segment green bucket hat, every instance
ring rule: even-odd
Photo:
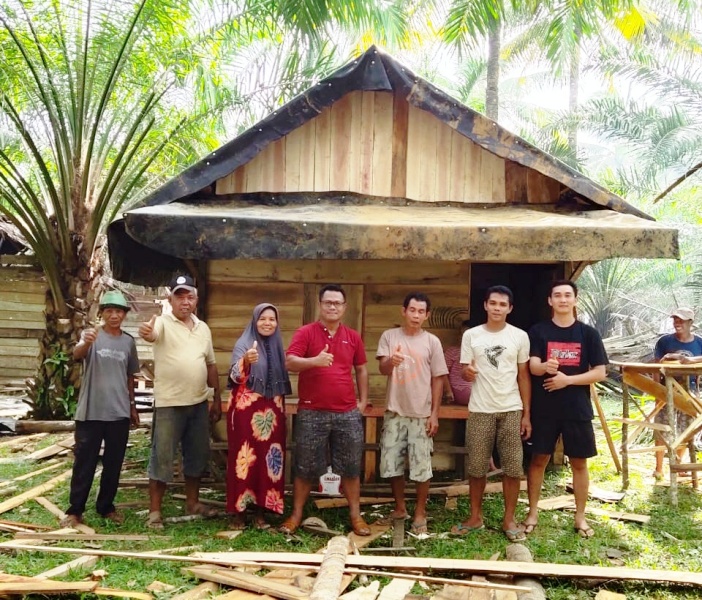
[[[112,290],[105,293],[102,298],[99,305],[99,309],[112,308],[117,308],[125,311],[129,311],[130,307],[126,299],[122,293],[116,290]]]

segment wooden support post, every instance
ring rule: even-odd
[[[622,486],[624,490],[627,490],[629,486],[629,468],[628,445],[628,431],[629,405],[630,395],[628,386],[622,379],[622,416],[623,420],[621,430],[622,448]]]
[[[668,419],[668,423],[671,424],[671,432],[664,434],[667,441],[669,461],[669,466],[672,467],[677,463],[677,457],[676,450],[673,444],[675,436],[675,429],[672,424],[676,423],[675,409],[674,404],[674,377],[668,374],[662,369],[666,384],[666,398],[667,402],[666,407]],[[671,504],[677,508],[678,502],[678,491],[677,472],[671,468],[670,471],[670,488],[669,488]]]
[[[364,476],[363,480],[365,483],[374,482],[376,478],[376,474],[377,454],[375,450],[367,450],[364,454]],[[376,444],[378,440],[377,424],[378,418],[369,416],[365,418],[365,444]]]
[[[393,533],[392,546],[395,548],[399,548],[404,545],[405,531],[405,518],[403,517],[393,519]]]
[[[619,459],[606,419],[605,415],[600,402],[599,397],[594,384],[590,384],[590,391],[591,397],[596,407],[597,411],[606,439],[617,473],[621,473],[622,469]]]

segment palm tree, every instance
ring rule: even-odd
[[[94,319],[93,307],[101,286],[103,230],[123,209],[222,141],[225,120],[241,125],[237,110],[260,94],[260,89],[242,91],[245,75],[228,73],[226,65],[254,40],[296,40],[296,45],[281,62],[287,82],[269,81],[278,87],[276,102],[297,91],[306,73],[308,51],[327,63],[334,50],[328,40],[345,27],[372,28],[387,27],[390,33],[400,35],[404,20],[400,2],[387,2],[381,7],[369,0],[347,3],[321,0],[235,3],[208,5],[205,0],[85,0],[78,2],[0,0],[0,212],[25,236],[47,278],[46,329],[40,342],[39,371],[30,393],[36,418],[61,418],[71,414],[79,382],[79,373],[70,356],[79,331]]]

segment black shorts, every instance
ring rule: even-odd
[[[531,454],[549,455],[553,453],[559,435],[563,435],[564,452],[566,456],[573,458],[589,458],[597,455],[597,451],[592,421],[568,420],[538,419],[532,419],[532,434],[527,443]]]

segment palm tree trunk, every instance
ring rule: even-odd
[[[501,38],[501,25],[500,21],[495,21],[494,26],[489,30],[489,42],[487,68],[486,111],[486,116],[496,121],[498,120],[499,112],[499,81]]]
[[[577,164],[578,158],[578,126],[574,118],[577,112],[579,101],[580,58],[580,45],[581,35],[579,31],[576,32],[577,42],[570,62],[569,85],[569,113],[571,117],[567,133],[572,163],[573,165]]]

